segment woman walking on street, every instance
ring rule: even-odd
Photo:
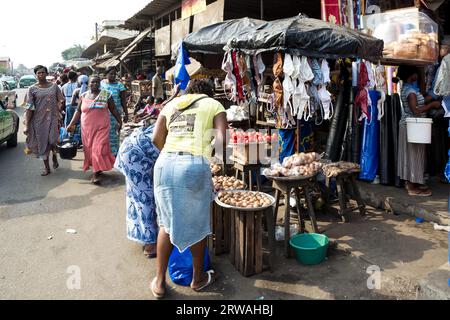
[[[153,182],[153,169],[156,161],[159,155],[159,151],[152,142],[154,125],[149,127],[136,129],[131,135],[125,138],[120,148],[116,159],[115,168],[119,170],[126,178],[126,201],[127,215],[126,219],[127,227],[127,238],[143,245],[143,251],[145,256],[149,258],[156,258],[156,245],[158,233],[158,228],[154,195]]]
[[[83,150],[85,156],[83,170],[88,171],[92,165],[93,175],[91,181],[94,184],[100,184],[99,175],[104,171],[108,171],[113,169],[115,159],[111,153],[109,138],[110,126],[110,119],[109,112],[113,115],[116,121],[116,130],[120,130],[122,123],[120,116],[116,110],[115,105],[110,93],[108,91],[100,89],[100,78],[97,76],[91,76],[89,83],[90,90],[81,95],[77,110],[67,130],[72,132],[75,128],[75,124],[81,119],[82,140],[84,146]]]
[[[155,196],[160,229],[157,244],[157,273],[151,284],[152,293],[157,299],[165,296],[165,278],[170,254],[174,245],[182,252],[190,247],[193,258],[193,280],[190,287],[196,291],[200,291],[215,281],[216,275],[213,270],[203,272],[203,265],[206,242],[206,237],[211,234],[210,215],[210,207],[213,197],[213,190],[211,174],[208,160],[211,156],[211,134],[213,129],[217,129],[216,146],[223,144],[226,129],[228,125],[224,108],[220,103],[213,99],[213,89],[209,81],[196,79],[191,81],[186,95],[175,99],[162,110],[156,124],[153,139],[155,146],[162,151],[160,156],[155,165],[154,173],[155,181]]]
[[[64,98],[60,89],[57,85],[47,81],[48,69],[40,64],[33,69],[39,82],[28,89],[25,119],[24,124],[24,134],[27,136],[26,141],[26,153],[35,155],[44,161],[44,167],[41,173],[42,176],[46,176],[51,173],[49,162],[49,154],[53,149],[53,168],[57,169],[59,166],[56,153],[56,144],[58,143],[59,131],[59,126],[62,120],[61,115],[61,107],[64,102]]]
[[[110,67],[106,69],[106,79],[101,82],[101,89],[106,90],[110,92],[114,101],[117,112],[121,115],[123,115],[123,120],[125,123],[128,122],[128,114],[126,98],[126,92],[127,90],[123,84],[117,81],[117,67]],[[110,144],[112,153],[114,157],[117,156],[120,144],[120,139],[119,132],[116,131],[116,120],[111,114],[110,118],[111,122],[110,135]]]

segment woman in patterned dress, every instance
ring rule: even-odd
[[[152,142],[153,130],[153,126],[137,129],[129,136],[125,138],[120,148],[116,160],[115,167],[124,175],[126,179],[127,237],[131,240],[143,245],[143,251],[145,256],[149,258],[156,258],[156,243],[159,230],[157,222],[156,207],[153,186],[153,169],[159,155],[159,151]]]
[[[51,150],[53,150],[53,167],[55,170],[59,166],[55,150],[59,135],[59,126],[62,119],[60,114],[62,105],[65,100],[60,89],[57,85],[47,81],[48,69],[42,65],[39,65],[33,68],[39,82],[28,89],[25,119],[23,132],[27,136],[26,141],[26,153],[35,155],[44,162],[44,167],[41,173],[42,176],[47,176],[51,172],[49,164],[49,155]]]
[[[126,92],[127,90],[123,84],[117,81],[117,67],[110,67],[106,69],[106,79],[102,81],[101,86],[101,90],[108,90],[111,94],[115,103],[117,112],[122,116],[123,114],[123,122],[128,122],[128,113],[126,99]],[[120,146],[120,140],[119,133],[116,129],[116,120],[111,114],[110,116],[111,125],[110,132],[110,144],[112,153],[114,157],[117,156],[118,151]]]

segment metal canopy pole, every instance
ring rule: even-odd
[[[260,12],[261,20],[264,20],[264,0],[260,0]]]

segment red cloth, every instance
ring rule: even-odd
[[[360,70],[358,78],[358,91],[357,95],[355,99],[355,105],[356,107],[360,107],[362,112],[367,118],[370,122],[370,115],[368,109],[368,93],[367,88],[366,88],[369,82],[369,78],[367,70],[365,63],[360,63]]]
[[[238,98],[238,102],[245,101],[245,99],[243,89],[243,81],[241,77],[239,68],[237,60],[237,56],[235,51],[232,52],[233,72],[236,78],[237,90]]]
[[[89,109],[89,106],[92,104],[93,100],[83,99],[81,108],[82,112],[81,121],[83,147],[85,156],[83,169],[86,171],[92,166],[93,172],[113,170],[115,159],[111,152],[109,139],[110,123],[110,117],[108,108],[100,109]]]

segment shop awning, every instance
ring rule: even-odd
[[[123,61],[131,52],[135,50],[138,45],[143,41],[144,41],[147,36],[151,33],[152,29],[153,28],[149,27],[142,32],[125,48],[119,56],[118,59],[121,61]]]
[[[229,41],[225,49],[238,49],[248,54],[254,54],[271,51],[286,51],[293,54],[333,59],[350,57],[351,58],[364,58],[370,60],[377,60],[382,57],[383,41],[358,31],[326,22],[321,20],[309,18],[301,14],[294,17],[266,22],[251,30],[234,34],[229,37]]]
[[[218,54],[223,53],[223,49],[232,35],[249,32],[265,21],[247,18],[242,18],[240,19],[228,20],[210,25],[188,35],[183,41],[186,49],[191,53],[195,53]]]
[[[151,30],[151,28],[147,28],[147,29],[140,33],[122,52],[114,56],[106,61],[96,65],[96,68],[105,69],[108,67],[112,66],[116,66],[120,64],[120,62],[127,58],[146,37],[150,34]]]

